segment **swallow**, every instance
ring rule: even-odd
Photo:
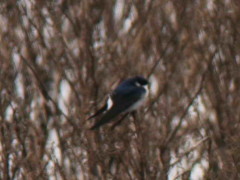
[[[103,114],[101,118],[90,128],[90,130],[94,130],[105,124],[106,124],[110,122],[115,118],[121,114],[125,113],[129,113],[134,111],[136,110],[144,104],[147,98],[149,93],[148,86],[149,83],[147,79],[146,79],[141,76],[137,76],[132,78],[127,79],[118,85],[114,91],[110,94],[109,95],[107,100],[104,106],[91,116],[87,119],[91,119],[101,114]]]

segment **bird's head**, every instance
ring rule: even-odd
[[[130,78],[122,82],[118,88],[119,90],[119,88],[121,89],[127,87],[136,87],[140,88],[138,87],[144,88],[148,93],[148,87],[149,83],[148,80],[141,76],[136,76],[132,78]]]
[[[147,87],[149,83],[147,79],[146,79],[141,76],[137,76],[133,78],[132,81],[135,86],[140,87]]]

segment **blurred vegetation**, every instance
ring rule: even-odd
[[[235,180],[240,178],[240,34],[240,2],[228,0],[211,1],[205,0],[198,1],[190,0],[177,1],[173,0],[119,0],[115,1],[93,0],[57,0],[53,1],[35,0],[2,0],[0,6],[0,179],[6,180],[13,179],[120,179],[171,179],[230,179]],[[146,106],[139,111],[135,120],[130,116],[112,132],[107,125],[97,131],[87,130],[93,122],[86,120],[89,115],[102,105],[108,93],[123,79],[139,74],[148,77],[155,77],[159,87],[157,92],[151,96]]]

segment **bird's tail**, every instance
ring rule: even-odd
[[[122,113],[118,111],[120,110],[116,108],[113,108],[111,109],[104,114],[102,118],[93,125],[90,129],[90,130],[94,130],[98,128],[104,124],[105,124],[111,121],[118,115],[120,114],[118,113]]]
[[[105,111],[107,110],[107,104],[104,105],[104,106],[92,115],[91,116],[86,119],[89,120],[101,114]]]

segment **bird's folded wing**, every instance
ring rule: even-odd
[[[140,99],[142,94],[133,92],[130,95],[131,91],[127,96],[122,96],[114,97],[114,102],[112,108],[111,108],[104,114],[102,118],[93,125],[90,129],[92,130],[96,129],[102,125],[107,123],[114,119],[117,116],[125,111],[129,108]]]

